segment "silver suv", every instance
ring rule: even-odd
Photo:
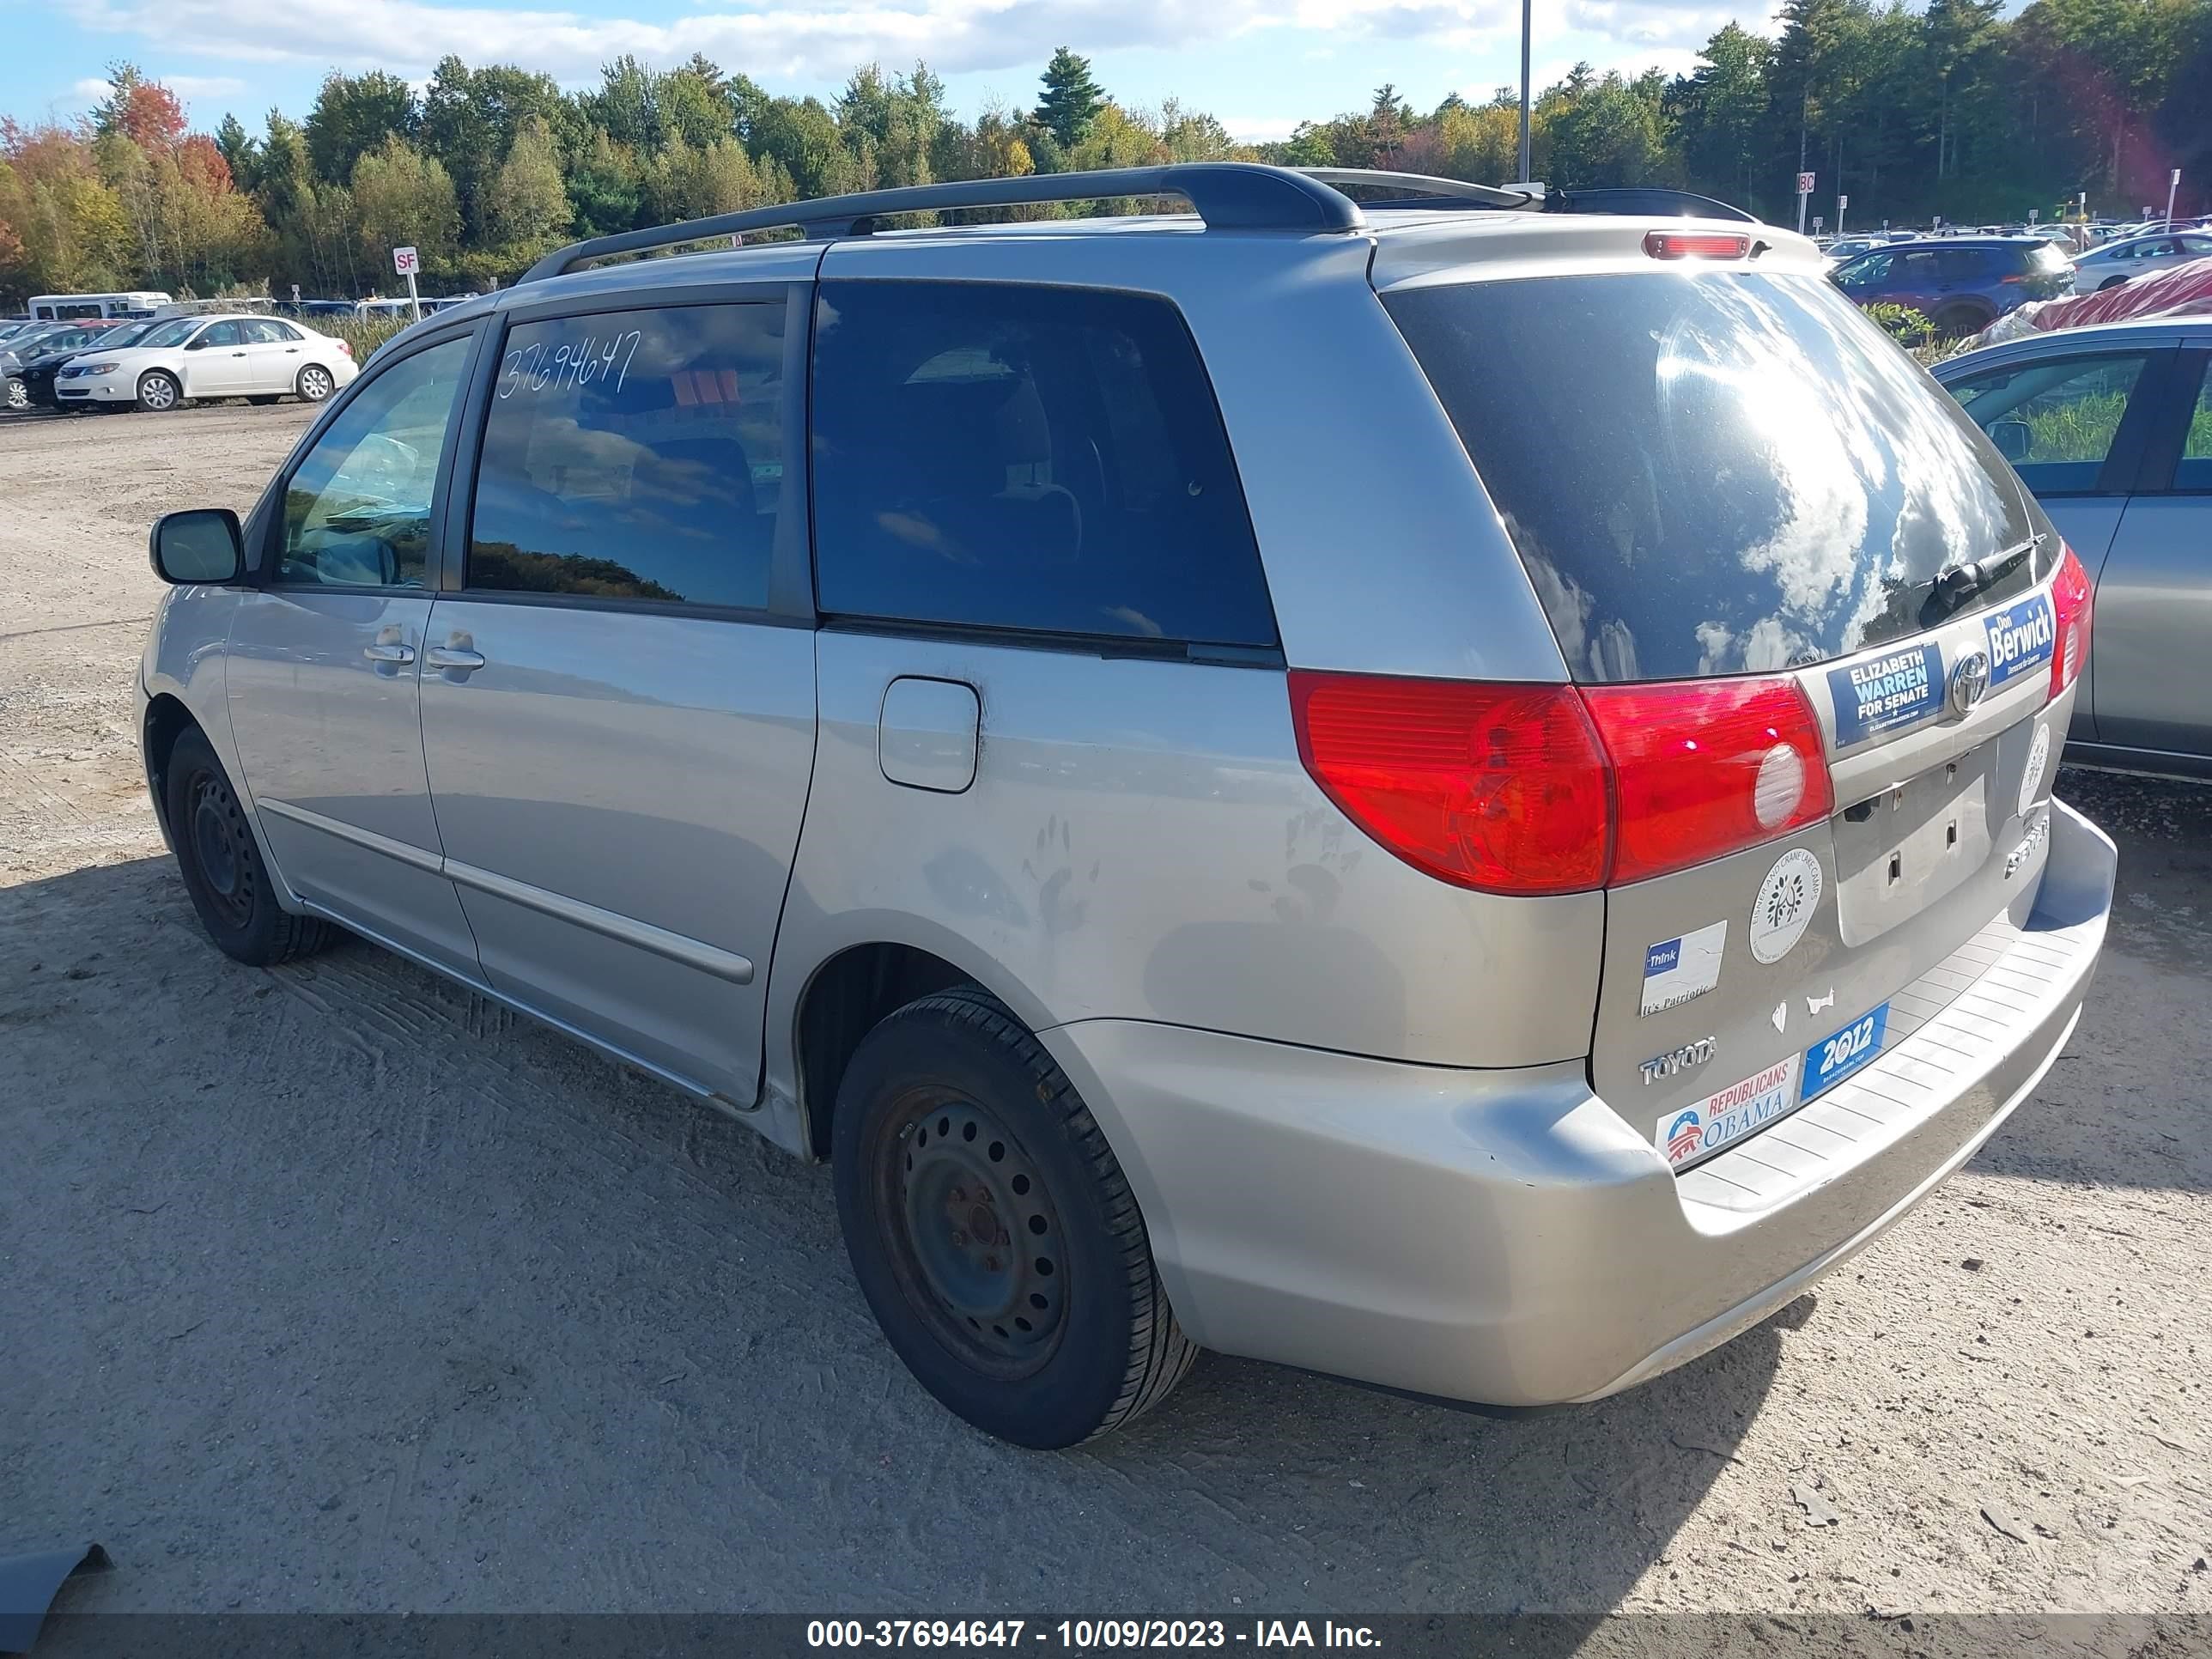
[[[1833,289],[1811,242],[1760,224],[1583,215],[1518,191],[1222,164],[926,187],[759,210],[572,246],[517,285],[410,328],[319,416],[252,514],[173,513],[152,535],[168,596],[143,662],[143,748],[152,793],[198,915],[224,951],[267,965],[349,929],[618,1055],[831,1166],[854,1270],[889,1340],[925,1387],[969,1422],[1026,1445],[1060,1446],[1122,1425],[1165,1395],[1202,1346],[1446,1399],[1519,1407],[1598,1399],[1680,1364],[1765,1316],[1875,1236],[1977,1150],[2033,1089],[2071,1031],[2102,942],[2114,879],[2111,842],[2049,793],[2090,625],[2081,569],[1973,422]],[[1161,195],[1195,213],[892,230],[898,213]],[[805,238],[573,270],[616,254],[795,225]]]

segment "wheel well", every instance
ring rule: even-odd
[[[885,1017],[912,1000],[969,981],[972,977],[945,960],[919,948],[889,942],[853,946],[832,958],[819,969],[802,996],[796,1024],[801,1103],[811,1146],[816,1157],[829,1157],[836,1101],[845,1070],[861,1040]]]
[[[166,777],[168,759],[178,738],[187,730],[197,730],[197,724],[186,707],[175,696],[164,693],[153,697],[145,714],[143,747],[155,812],[167,835],[170,827],[167,824]]]

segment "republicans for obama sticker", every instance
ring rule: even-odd
[[[1659,1116],[1655,1126],[1655,1143],[1670,1165],[1678,1166],[1716,1151],[1758,1130],[1795,1109],[1802,1056],[1794,1053],[1781,1060],[1699,1101]]]
[[[1773,864],[1761,884],[1748,928],[1752,952],[1760,963],[1771,963],[1781,960],[1796,946],[1808,926],[1823,892],[1823,874],[1818,857],[1802,847],[1787,851]]]

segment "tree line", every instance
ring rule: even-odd
[[[126,63],[111,68],[106,96],[80,122],[29,125],[0,118],[0,295],[149,287],[204,296],[240,290],[351,296],[390,288],[393,246],[417,246],[430,293],[504,283],[562,240],[841,191],[945,180],[1209,159],[1380,167],[1497,183],[1517,173],[1517,90],[1476,104],[1455,94],[1424,113],[1385,85],[1366,108],[1301,125],[1283,142],[1242,145],[1211,115],[1176,103],[1142,109],[1111,98],[1084,58],[1062,47],[1044,69],[1035,105],[958,117],[925,63],[905,73],[859,68],[836,99],[779,96],[702,57],[666,70],[622,57],[581,93],[513,65],[441,61],[422,93],[389,71],[330,75],[302,119],[272,109],[258,135],[228,115],[213,134],[194,132],[172,93]],[[1789,0],[1772,38],[1728,25],[1711,37],[1690,75],[1572,72],[1533,100],[1532,173],[1559,186],[1661,184],[1695,189],[1787,222],[1800,170],[1818,174],[1815,212],[1847,193],[1855,225],[2051,217],[2085,191],[2092,211],[2123,214],[2164,199],[2168,168],[2185,169],[2185,207],[2203,210],[2212,145],[2212,0],[2037,0],[2008,21],[1998,1]]]

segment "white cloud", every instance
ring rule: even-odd
[[[1756,32],[1771,33],[1779,7],[1769,3],[1685,3],[1683,0],[1568,0],[1564,14],[1569,25],[1626,46],[1667,47],[1693,52],[1731,21]]]
[[[181,99],[207,98],[213,99],[235,96],[246,91],[246,83],[240,78],[226,76],[204,76],[184,75],[157,76],[161,81]]]
[[[1287,138],[1304,117],[1222,117],[1222,124],[1231,137],[1240,143],[1256,143],[1281,141]]]
[[[82,105],[89,105],[100,102],[108,95],[110,86],[108,82],[100,77],[88,77],[74,82],[70,89],[66,100]]]
[[[1340,41],[1348,37],[1421,40],[1459,49],[1518,23],[1513,0],[1218,0],[1200,9],[1171,0],[731,0],[663,23],[563,9],[396,0],[366,7],[355,0],[86,0],[76,20],[87,27],[137,36],[166,50],[247,62],[302,62],[355,70],[381,67],[417,79],[448,52],[473,63],[517,61],[570,83],[595,81],[601,64],[626,52],[664,65],[700,52],[764,80],[840,81],[856,62],[901,64],[921,56],[942,74],[1032,67],[1066,41],[1092,53],[1147,47],[1182,50],[1263,29],[1288,28]]]

